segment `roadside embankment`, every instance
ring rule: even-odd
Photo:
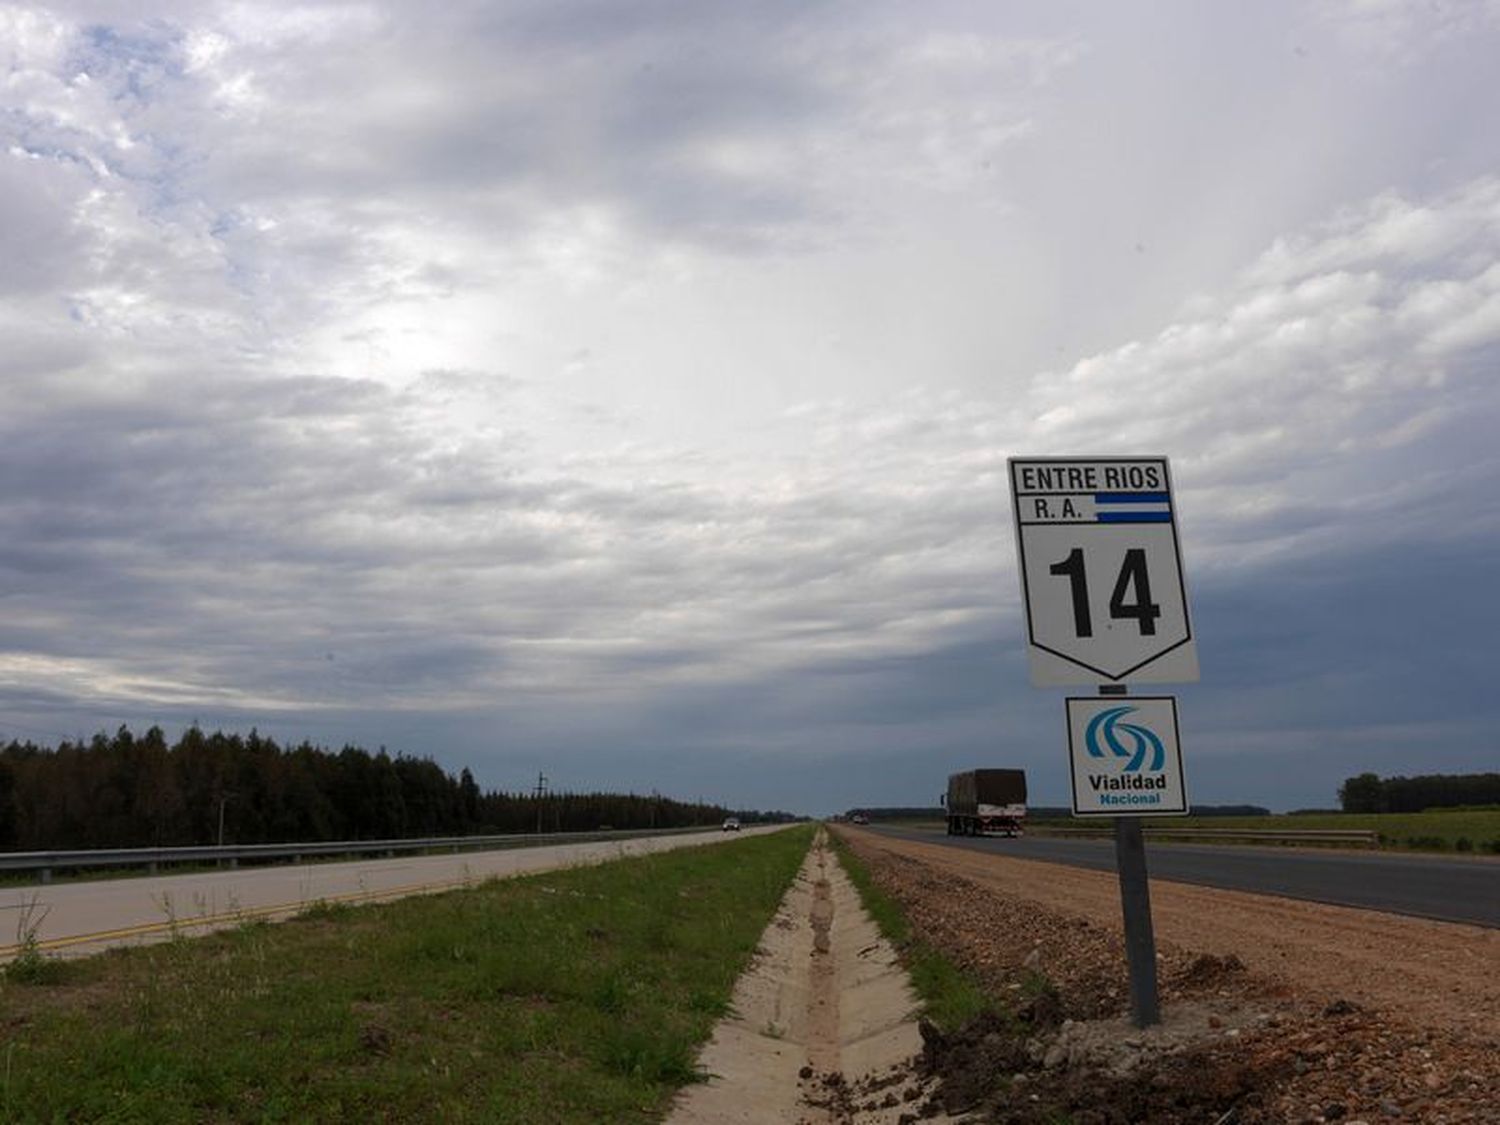
[[[940,1079],[933,1106],[977,1122],[1158,1123],[1380,1121],[1496,1123],[1500,1101],[1500,932],[1156,881],[1151,884],[1165,1022],[1145,1033],[1130,1026],[1117,880],[1111,875],[838,829],[881,890],[901,903],[914,936],[946,953],[997,998],[1010,998],[1003,1011],[955,1034],[929,1033],[921,1067]]]

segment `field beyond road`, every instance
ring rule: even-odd
[[[247,1122],[656,1122],[677,1088],[695,1079],[695,1051],[726,1007],[733,985],[806,853],[811,826],[712,845],[478,885],[474,888],[373,906],[316,906],[284,924],[253,923],[216,934],[67,961],[22,954],[0,980],[0,1121]]]

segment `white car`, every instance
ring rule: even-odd
[[[741,827],[740,820],[736,817],[730,817],[725,819],[722,826],[722,831],[739,831]]]

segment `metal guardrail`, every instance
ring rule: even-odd
[[[50,883],[54,870],[65,869],[144,866],[154,873],[162,865],[211,862],[234,867],[241,862],[288,859],[299,863],[303,857],[377,855],[444,850],[456,852],[534,845],[593,842],[714,831],[715,825],[684,828],[620,830],[568,833],[542,833],[408,839],[306,842],[281,844],[219,845],[150,848],[20,852],[0,853],[0,872],[39,872],[42,883]]]
[[[1373,847],[1378,845],[1379,835],[1375,830],[1355,829],[1319,829],[1297,830],[1215,828],[1174,828],[1168,825],[1146,824],[1145,833],[1148,838],[1243,840],[1272,843],[1338,843]],[[1031,835],[1094,836],[1106,836],[1112,834],[1112,827],[1057,827],[1034,824],[1027,829]]]

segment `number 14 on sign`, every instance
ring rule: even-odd
[[[1136,620],[1142,636],[1155,636],[1156,620],[1162,613],[1161,606],[1151,601],[1149,571],[1146,552],[1141,548],[1128,548],[1108,604],[1110,620]],[[1073,608],[1075,635],[1080,638],[1093,637],[1093,616],[1090,604],[1084,552],[1081,547],[1074,547],[1066,558],[1050,567],[1049,574],[1069,579]],[[1127,601],[1133,591],[1134,599]]]

